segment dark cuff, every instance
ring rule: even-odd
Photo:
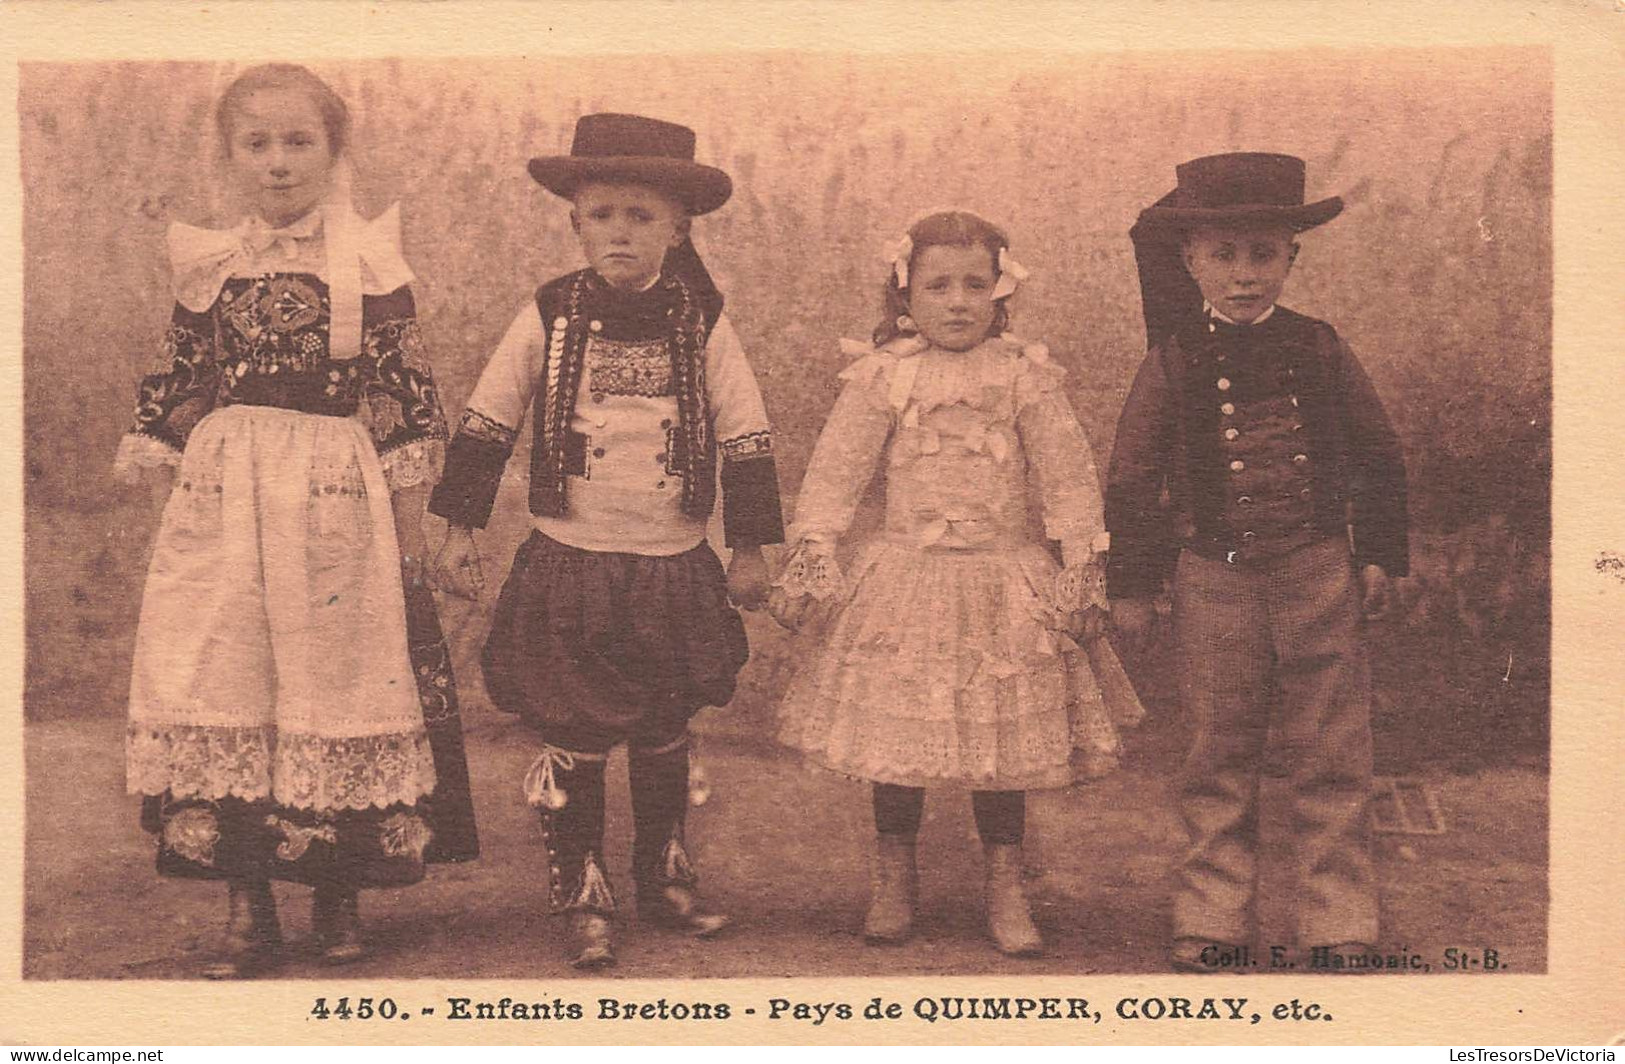
[[[1390,531],[1382,535],[1362,536],[1357,527],[1354,536],[1354,558],[1357,569],[1371,564],[1380,567],[1391,579],[1409,576],[1409,561],[1408,538],[1406,530]]]
[[[721,473],[725,543],[730,548],[784,543],[784,529],[775,462],[770,453],[735,461],[724,461]]]
[[[448,443],[445,469],[430,498],[428,510],[455,525],[474,528],[485,528],[491,514],[511,447],[459,434]]]

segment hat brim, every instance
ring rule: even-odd
[[[1203,226],[1249,226],[1282,225],[1297,231],[1302,231],[1319,226],[1335,218],[1343,209],[1343,200],[1336,196],[1301,206],[1246,205],[1218,208],[1181,207],[1156,205],[1145,209],[1139,216],[1139,225],[1169,229],[1188,229]]]
[[[620,181],[651,187],[671,196],[684,206],[690,215],[702,215],[720,208],[731,197],[732,181],[726,173],[716,168],[684,160],[643,156],[553,156],[533,158],[528,167],[530,175],[546,189],[566,199],[573,199],[581,184],[596,181]]]

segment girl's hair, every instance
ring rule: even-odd
[[[924,249],[934,246],[969,247],[981,246],[989,252],[995,281],[999,275],[998,263],[1000,250],[1009,246],[1008,236],[995,225],[972,213],[960,211],[946,211],[929,215],[914,223],[907,232],[913,246],[907,268],[912,282],[917,260]],[[883,293],[883,318],[872,334],[876,345],[884,344],[906,333],[898,321],[909,313],[907,289],[900,288],[894,269],[888,276]],[[996,301],[996,310],[988,335],[993,336],[1005,332],[1009,323],[1007,296]]]
[[[342,153],[347,145],[350,123],[349,108],[330,86],[304,66],[287,63],[272,63],[253,67],[239,75],[226,89],[219,100],[216,111],[217,128],[227,155],[231,154],[232,126],[236,112],[249,94],[270,89],[290,89],[305,92],[316,106],[324,126],[330,154],[335,158]]]

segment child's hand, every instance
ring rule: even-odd
[[[1362,616],[1369,621],[1381,620],[1388,616],[1392,607],[1391,583],[1384,569],[1376,565],[1366,565],[1361,572],[1362,600]]]
[[[781,588],[776,587],[771,590],[768,600],[768,611],[781,627],[793,632],[799,632],[806,628],[817,628],[827,621],[833,611],[829,603],[822,602],[810,594],[790,595]]]
[[[729,599],[735,606],[753,612],[761,609],[767,600],[769,589],[767,566],[759,547],[742,547],[734,550],[727,569],[727,584]]]
[[[1089,607],[1079,611],[1074,611],[1067,616],[1066,625],[1068,634],[1078,643],[1088,643],[1100,638],[1105,633],[1110,616],[1103,610],[1097,607]]]
[[[477,601],[483,592],[483,578],[477,546],[471,529],[452,525],[429,573],[429,585],[435,589],[460,598]]]
[[[1156,611],[1153,601],[1149,599],[1121,599],[1113,602],[1110,616],[1113,627],[1129,646],[1137,649],[1141,648],[1148,642],[1154,627]]]

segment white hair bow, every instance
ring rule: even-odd
[[[898,288],[905,289],[909,286],[909,265],[914,249],[912,238],[907,233],[886,245],[882,254],[882,261],[891,275],[895,276]],[[1000,247],[997,262],[999,278],[990,297],[995,300],[1005,298],[1015,293],[1019,285],[1029,279],[1030,273],[1025,267],[1011,256],[1007,247]]]
[[[911,237],[905,232],[901,237],[887,245],[883,251],[882,260],[888,269],[888,273],[895,275],[898,289],[908,288],[909,263],[913,253],[913,242]]]
[[[1030,272],[1010,255],[1007,247],[1001,247],[998,254],[998,267],[1000,275],[992,293],[992,298],[996,300],[1010,296],[1016,291],[1019,284],[1026,281],[1030,276]]]

